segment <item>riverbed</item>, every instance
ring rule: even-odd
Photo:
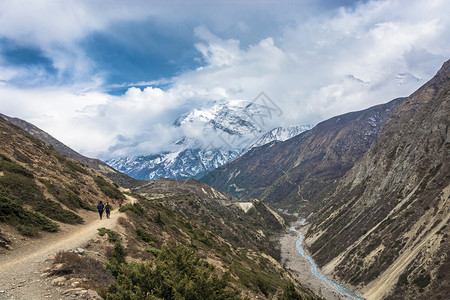
[[[280,238],[282,263],[289,269],[293,271],[298,277],[300,282],[306,287],[310,289],[318,295],[328,300],[359,300],[364,299],[359,297],[352,292],[339,285],[323,275],[317,267],[308,252],[302,248],[302,234],[294,229],[287,232]]]

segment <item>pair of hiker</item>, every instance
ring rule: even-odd
[[[97,206],[98,211],[100,216],[100,219],[102,219],[103,211],[106,211],[106,216],[109,220],[110,216],[111,207],[107,201],[106,206],[104,205],[102,201],[101,200]]]

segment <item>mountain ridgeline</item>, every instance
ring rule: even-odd
[[[407,98],[397,99],[386,104],[332,118],[319,124],[311,130],[284,142],[277,142],[253,149],[239,158],[205,176],[201,181],[240,198],[257,198],[307,218],[307,232],[305,240],[313,256],[325,274],[352,288],[367,299],[447,299],[450,292],[450,226],[450,77],[450,61],[446,61],[434,78]]]

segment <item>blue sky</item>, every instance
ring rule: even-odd
[[[287,1],[19,1],[0,2],[0,112],[29,121],[85,155],[102,158],[151,153],[161,150],[180,133],[170,126],[179,114],[213,100],[226,99],[251,100],[263,90],[285,111],[282,118],[273,120],[273,126],[315,123],[338,114],[361,109],[410,94],[432,77],[450,55],[449,2],[444,0],[418,1],[385,0],[381,1]]]

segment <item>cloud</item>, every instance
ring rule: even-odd
[[[171,142],[184,135],[203,137],[197,128],[179,129],[170,126],[177,116],[212,100],[229,99],[253,100],[262,90],[283,110],[282,117],[272,120],[273,126],[315,123],[330,117],[385,102],[400,96],[407,96],[426,82],[450,56],[449,21],[447,13],[450,9],[449,1],[385,1],[366,1],[339,8],[336,1],[304,1],[281,5],[268,1],[249,11],[242,7],[252,7],[252,3],[228,5],[223,1],[193,4],[132,1],[128,3],[91,1],[52,1],[0,3],[0,39],[14,50],[36,50],[33,64],[9,64],[5,55],[0,56],[0,108],[3,113],[22,118],[40,127],[75,149],[89,156],[105,158],[153,153],[165,149]],[[152,78],[157,71],[147,67],[155,60],[168,59],[171,54],[177,73],[163,78]],[[127,63],[119,65],[107,58],[94,56],[85,44],[107,50],[116,45],[123,48],[114,54]],[[110,82],[111,72],[123,73],[123,78],[137,79],[135,84],[128,80]],[[122,95],[109,95],[105,90],[124,87],[126,91]],[[152,55],[172,45],[182,52],[167,50],[155,59]],[[178,56],[187,50],[196,52],[180,60]],[[152,42],[142,44],[146,39],[145,34],[151,34]],[[149,31],[142,27],[154,24],[156,29]],[[89,40],[100,41],[106,40],[105,44],[88,43]],[[54,77],[44,80],[53,67]],[[164,31],[160,40],[152,36]],[[139,39],[129,33],[135,28]],[[23,89],[26,80],[32,83]],[[120,55],[130,55],[127,61]],[[177,44],[182,35],[188,35]],[[140,75],[133,78],[128,73]]]

